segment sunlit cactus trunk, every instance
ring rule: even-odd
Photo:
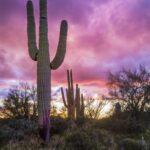
[[[49,59],[45,58],[47,59],[44,60],[45,55],[47,57],[41,50],[41,54],[40,51],[37,60],[37,87],[38,105],[38,117],[39,117],[38,121],[40,133],[40,135],[44,140],[48,141],[49,135],[49,127],[50,123],[49,119],[50,113],[50,97],[51,91],[50,87],[51,83],[50,78],[50,69],[48,63]]]
[[[76,99],[75,97],[76,105],[76,118],[79,119],[80,117],[80,99],[81,101],[80,96],[80,88],[78,87],[78,83],[76,86]]]
[[[49,51],[48,32],[47,11],[47,0],[39,0],[40,2],[40,17],[39,38],[39,49],[36,43],[36,35],[35,22],[34,15],[33,4],[31,0],[28,0],[27,5],[27,24],[28,40],[28,44],[29,54],[32,60],[37,61],[37,85],[38,105],[38,122],[40,134],[41,137],[44,141],[49,142],[50,134],[49,136],[50,126],[50,118],[49,120],[50,114],[50,109],[51,89],[51,79],[50,81],[51,75],[51,69],[55,70],[56,69],[61,65],[64,59],[66,51],[67,30],[68,26],[67,27],[67,23],[64,19],[61,24],[59,41],[57,49],[56,55],[52,62],[50,63]]]

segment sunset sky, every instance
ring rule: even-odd
[[[58,40],[60,21],[65,18],[68,21],[69,27],[66,57],[62,66],[57,70],[52,72],[52,77],[53,95],[62,86],[66,84],[66,69],[73,69],[75,83],[79,83],[83,91],[89,94],[101,94],[105,92],[106,75],[109,70],[115,72],[123,67],[130,68],[136,67],[141,63],[150,69],[150,0],[48,0],[49,34],[50,54],[52,59],[55,54]],[[23,81],[32,83],[36,83],[36,63],[31,60],[28,53],[26,28],[27,23],[26,18],[26,4],[27,0],[0,0],[0,97],[6,94],[8,88],[12,85],[19,81]],[[38,0],[33,0],[35,8],[37,36],[38,35],[39,9]]]

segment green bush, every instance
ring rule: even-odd
[[[86,118],[79,118],[76,120],[76,124],[79,126],[83,126],[86,121]]]
[[[21,131],[25,132],[25,134],[32,134],[37,133],[38,129],[37,123],[35,121],[31,121],[26,119],[16,119],[12,121],[11,119],[7,124],[7,126],[8,126],[13,129],[17,131],[19,131],[17,130]]]
[[[7,140],[8,142],[11,138],[12,132],[13,131],[9,129],[5,130],[7,129],[3,130],[5,129],[0,129],[0,146],[5,143],[7,143]]]
[[[51,128],[50,133],[51,131],[51,136],[55,134],[60,134],[64,133],[64,131],[68,128],[68,124],[67,120],[60,117],[52,117],[51,120]]]
[[[133,139],[127,138],[125,139],[123,139],[120,144],[120,150],[122,148],[126,150],[147,150],[147,145],[145,144],[143,144],[139,141]]]
[[[27,120],[25,119],[7,119],[5,120],[1,120],[0,125],[0,145],[6,144],[7,143],[12,140],[20,141],[24,139],[26,137],[24,136],[30,135],[28,136],[35,134],[37,134],[37,126],[36,122]]]
[[[90,139],[86,133],[80,130],[76,130],[78,131],[71,132],[71,133],[67,135],[66,140],[66,147],[67,149],[78,150],[85,150],[83,149],[87,150],[91,150],[93,147],[94,146],[93,143],[91,143]]]
[[[68,131],[68,133],[66,137],[66,149],[77,150],[91,150],[107,149],[109,147],[113,147],[114,145],[114,143],[110,143],[111,140],[112,142],[112,138],[110,134],[106,131],[98,129],[88,128],[90,129],[81,128],[80,129],[76,129],[73,131]]]
[[[141,133],[145,131],[145,128],[142,123],[131,119],[130,120],[128,119],[120,119],[108,118],[104,118],[106,119],[102,119],[97,121],[96,122],[94,126],[96,128],[100,128],[112,131],[118,133]]]
[[[6,144],[7,143],[11,140],[15,140],[19,141],[24,139],[24,132],[20,130],[21,131],[16,131],[10,128],[6,128],[8,129],[3,130],[5,129],[1,129],[0,132],[0,146]]]
[[[15,140],[12,140],[8,143],[4,145],[2,145],[4,146],[0,148],[3,150],[36,150],[40,149],[41,150],[45,150],[41,145],[42,141],[36,137],[34,136],[29,136],[27,137],[23,140],[19,141]]]
[[[50,149],[55,150],[61,150],[65,149],[65,141],[63,137],[58,135],[55,135],[51,137],[50,147],[49,145]]]
[[[141,149],[142,150],[146,150],[146,148],[139,139],[143,138],[147,144],[147,148],[150,141],[150,131],[149,129],[145,132],[138,134],[134,134],[139,132],[139,125],[143,125],[140,123],[132,121],[134,120],[107,118],[99,120],[84,120],[84,123],[77,122],[79,124],[74,123],[62,118],[58,117],[52,117],[51,120],[51,141],[49,145],[48,143],[48,148],[52,149],[63,150],[101,150],[114,149],[116,150],[118,145],[118,150],[119,150],[123,147],[126,150],[137,150]],[[5,119],[0,121],[0,147],[4,147],[6,144],[9,149],[10,146],[14,148],[27,149],[33,148],[34,149],[43,148],[43,141],[39,139],[38,132],[37,122],[24,119]]]

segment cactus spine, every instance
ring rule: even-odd
[[[68,118],[71,120],[75,120],[75,115],[77,120],[78,119],[82,117],[84,117],[84,103],[83,94],[80,94],[80,89],[77,83],[76,86],[76,90],[74,94],[73,78],[72,73],[72,69],[71,71],[67,70],[67,78],[68,88],[66,90],[66,99],[65,96],[64,91],[62,87],[61,86],[61,91],[63,102],[68,111],[67,110],[68,116]]]
[[[38,106],[38,118],[39,132],[41,137],[44,141],[49,142],[50,135],[49,134],[50,121],[49,119],[50,113],[50,109],[51,89],[51,79],[50,81],[51,73],[51,69],[55,70],[56,69],[61,65],[64,59],[66,51],[67,30],[68,28],[67,22],[64,19],[61,23],[59,41],[56,54],[56,55],[51,63],[50,61],[49,52],[48,31],[47,10],[47,0],[39,0],[40,10],[40,17],[39,38],[39,46],[37,46],[36,41],[36,31],[35,26],[34,11],[33,4],[31,0],[28,0],[27,5],[27,26],[28,42],[28,46],[29,54],[32,60],[37,61],[37,86]]]

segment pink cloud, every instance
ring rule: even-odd
[[[93,88],[94,86],[96,92],[100,89],[105,88],[106,75],[109,70],[117,71],[122,67],[134,67],[140,64],[145,64],[148,68],[150,62],[149,58],[150,54],[150,17],[149,12],[150,6],[150,2],[145,0],[128,0],[124,1],[120,0],[87,0],[85,3],[85,0],[51,0],[48,5],[49,11],[48,10],[49,20],[49,35],[51,59],[54,57],[56,50],[58,40],[60,21],[65,18],[69,21],[69,27],[67,51],[65,60],[62,66],[57,71],[53,71],[52,74],[53,85],[65,84],[66,80],[66,69],[73,69],[75,82],[81,83],[85,88],[89,87]],[[0,69],[0,79],[6,80],[9,79],[31,81],[36,81],[36,62],[33,62],[29,57],[27,48],[26,21],[26,10],[25,8],[26,0],[22,1],[18,0],[7,0],[3,1],[0,1],[0,19]],[[37,36],[38,36],[38,1],[33,0],[35,8]]]

